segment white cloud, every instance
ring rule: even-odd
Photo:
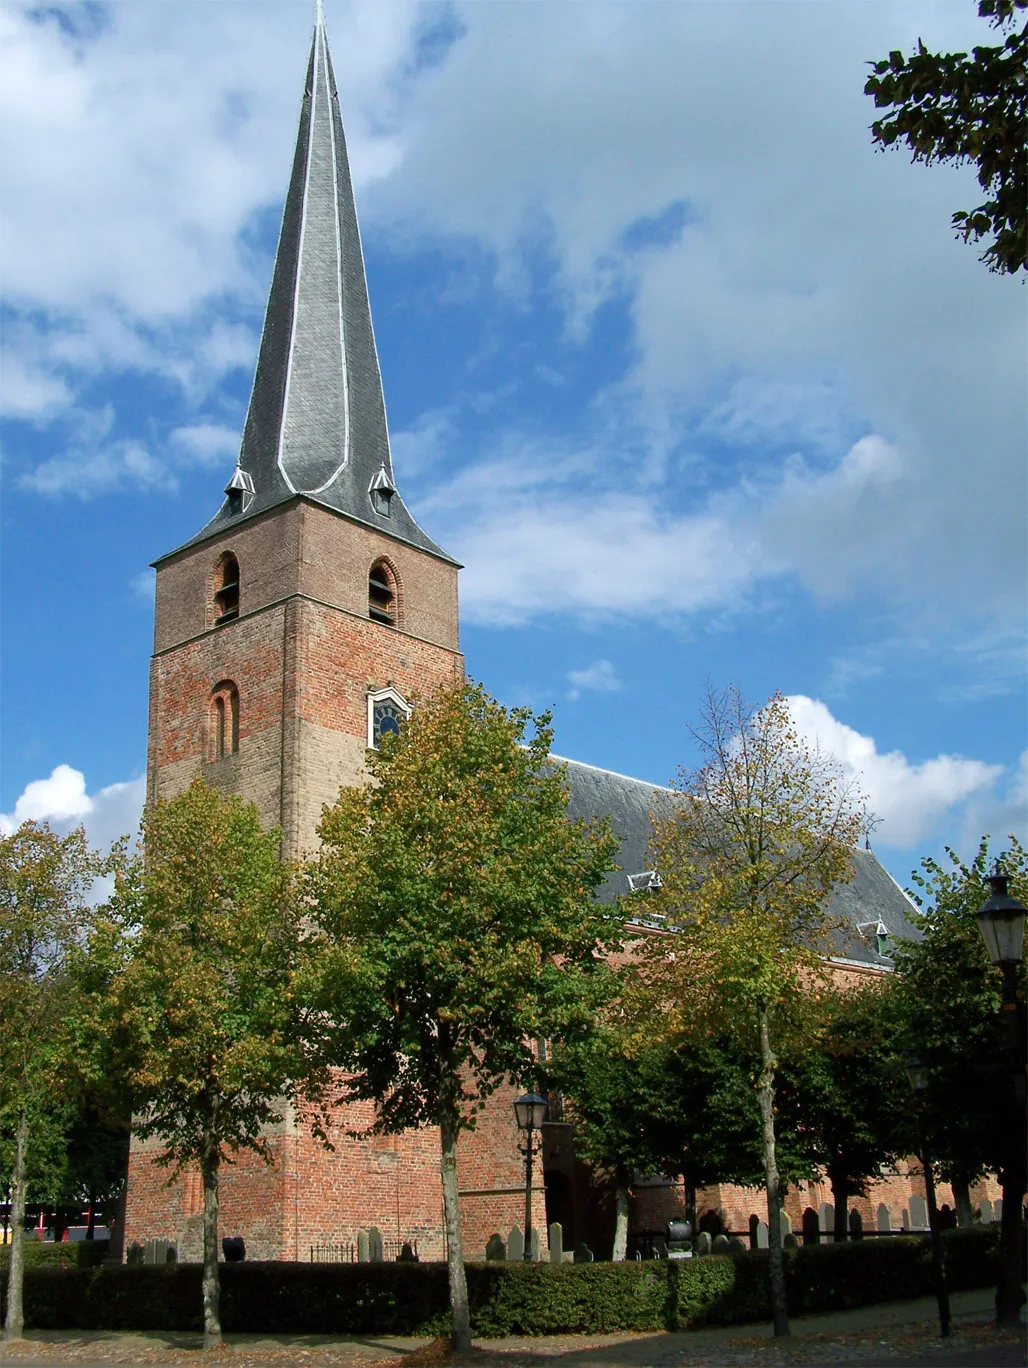
[[[19,477],[19,484],[46,496],[72,495],[87,500],[120,488],[135,487],[145,490],[170,490],[176,488],[176,479],[165,463],[140,443],[126,439],[95,450],[70,450],[67,454],[46,460]]]
[[[170,436],[170,444],[186,463],[215,468],[234,461],[238,454],[240,445],[240,432],[236,429],[212,422],[205,422],[175,429]]]
[[[942,755],[914,764],[899,750],[880,754],[873,738],[864,735],[836,719],[823,702],[795,694],[787,700],[798,731],[837,759],[847,778],[855,780],[867,798],[870,813],[881,821],[873,839],[879,844],[901,850],[932,838],[955,813],[970,812],[970,804],[991,800],[994,787],[1004,774],[1003,766],[957,756]]]
[[[570,700],[577,700],[583,691],[605,693],[618,692],[624,687],[610,661],[606,659],[598,659],[589,666],[579,670],[573,670],[568,673],[568,681],[572,686],[567,695]]]
[[[135,836],[145,799],[145,778],[111,784],[92,795],[88,794],[84,774],[66,764],[58,764],[48,778],[31,781],[17,800],[11,814],[0,814],[0,831],[9,835],[24,821],[46,822],[63,834],[82,824],[91,845],[104,850],[115,840],[124,835]]]

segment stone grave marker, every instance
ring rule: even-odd
[[[987,1224],[992,1222],[993,1218],[993,1209],[991,1201],[987,1198],[982,1200],[980,1207],[980,1218],[981,1222]]]
[[[901,1227],[904,1232],[909,1232],[911,1228],[911,1224],[910,1213],[908,1209],[904,1208],[901,1213]]]
[[[531,1261],[540,1261],[541,1255],[541,1240],[540,1231],[538,1227],[533,1226],[531,1232]]]
[[[1003,1200],[1001,1197],[996,1199],[993,1204],[993,1221],[997,1223],[1001,1222],[1003,1209]]]
[[[910,1216],[911,1228],[915,1230],[923,1230],[928,1229],[928,1216],[925,1198],[918,1194],[913,1194],[910,1199]]]
[[[712,1253],[717,1254],[724,1254],[728,1252],[729,1246],[729,1238],[721,1232],[713,1238],[712,1247]]]
[[[697,1235],[695,1243],[695,1252],[697,1256],[703,1256],[711,1253],[712,1245],[712,1240],[708,1231],[700,1231]]]
[[[796,1235],[790,1230],[783,1235],[782,1243],[784,1248],[798,1248],[799,1242]]]
[[[576,1246],[574,1252],[574,1261],[576,1264],[581,1263],[590,1263],[594,1261],[594,1254],[585,1242],[579,1242]]]
[[[764,1222],[758,1221],[756,1229],[756,1246],[759,1250],[768,1248],[768,1227]]]
[[[757,1248],[757,1231],[759,1223],[759,1217],[755,1214],[751,1214],[748,1221],[749,1239],[751,1249]]]
[[[523,1232],[516,1226],[509,1232],[507,1240],[507,1261],[518,1262],[523,1261],[525,1248]]]
[[[507,1255],[506,1245],[502,1237],[498,1232],[494,1232],[489,1238],[487,1243],[485,1256],[487,1261],[506,1261]]]
[[[891,1214],[888,1207],[884,1202],[877,1205],[876,1216],[877,1231],[884,1233],[891,1233],[893,1228]]]
[[[790,1218],[786,1211],[782,1210],[780,1214],[780,1230],[783,1241],[786,1235],[792,1232],[792,1223]]]
[[[864,1238],[863,1220],[858,1210],[852,1209],[849,1214],[849,1232],[851,1240],[860,1240]]]
[[[747,1244],[743,1239],[737,1236],[734,1236],[729,1239],[729,1253],[741,1253],[747,1251]]]
[[[802,1237],[805,1245],[811,1244],[815,1245],[820,1243],[820,1229],[818,1213],[812,1208],[808,1206],[804,1211],[802,1217]]]
[[[563,1262],[563,1229],[561,1223],[553,1222],[548,1227],[550,1259],[551,1263],[559,1264]]]
[[[357,1259],[359,1263],[370,1262],[370,1249],[369,1232],[366,1230],[359,1230],[357,1237]]]
[[[819,1210],[819,1217],[820,1229],[825,1232],[834,1232],[834,1206],[830,1203],[821,1203]]]
[[[377,1227],[373,1227],[368,1230],[369,1248],[369,1255],[371,1262],[383,1262],[383,1238],[381,1233]]]

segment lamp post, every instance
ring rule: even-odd
[[[526,1157],[525,1228],[524,1261],[530,1262],[532,1258],[531,1243],[532,1239],[531,1212],[533,1161],[534,1153],[534,1131],[540,1129],[547,1116],[548,1105],[545,1098],[534,1092],[522,1096],[513,1103],[518,1128],[526,1132],[526,1143],[524,1151]]]
[[[992,963],[1000,968],[1003,977],[1002,1014],[1007,1045],[1011,1083],[1009,1098],[1009,1123],[1001,1150],[1005,1157],[1002,1178],[1001,1259],[996,1298],[996,1325],[1016,1328],[1020,1323],[1020,1311],[1023,1295],[1021,1281],[1021,1216],[1028,1179],[1026,1156],[1026,1132],[1028,1125],[1025,1067],[1025,1009],[1018,996],[1018,966],[1022,959],[1026,910],[1024,904],[1009,895],[1009,878],[1001,873],[998,859],[988,880],[992,894],[977,912],[978,925]]]
[[[906,1071],[914,1094],[929,1221],[933,1270],[938,1308],[941,1337],[950,1336],[950,1308],[936,1198],[933,1169],[928,1148],[921,1104],[921,1096],[928,1085],[928,1071],[921,1057],[914,1052],[909,1052],[906,1058]]]

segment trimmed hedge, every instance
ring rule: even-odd
[[[44,1268],[86,1268],[100,1266],[106,1256],[109,1245],[107,1238],[102,1240],[46,1243],[33,1239],[25,1239],[23,1243],[24,1265],[26,1270]],[[0,1271],[6,1271],[9,1263],[10,1245],[0,1245]]]
[[[498,1263],[467,1266],[473,1332],[479,1336],[676,1329],[764,1320],[769,1316],[766,1250],[683,1261],[577,1265]],[[317,1264],[269,1263],[225,1264],[221,1266],[223,1327],[227,1332],[436,1335],[448,1331],[448,1285],[445,1264]],[[36,1329],[193,1330],[201,1329],[201,1270],[199,1265],[26,1270],[25,1286],[26,1325]],[[933,1290],[928,1240],[897,1237],[891,1239],[805,1247],[785,1251],[787,1286],[791,1314],[808,1314],[925,1295]],[[955,1290],[989,1285],[995,1278],[996,1229],[982,1227],[948,1232],[945,1238],[950,1287]]]

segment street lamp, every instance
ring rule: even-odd
[[[526,1132],[526,1144],[524,1150],[526,1158],[525,1224],[524,1261],[530,1262],[532,1258],[531,1242],[532,1238],[531,1217],[532,1175],[534,1151],[533,1134],[535,1130],[540,1130],[547,1117],[548,1105],[545,1098],[534,1092],[521,1097],[513,1103],[518,1128]]]
[[[1001,969],[1003,977],[1002,1015],[1007,1044],[1011,1076],[1010,1115],[1002,1179],[1001,1258],[996,1300],[996,1321],[999,1326],[1019,1326],[1022,1296],[1021,1275],[1021,1214],[1028,1178],[1026,1170],[1025,1142],[1028,1105],[1026,1101],[1024,1008],[1018,998],[1018,965],[1022,959],[1026,910],[1024,904],[1009,895],[1009,878],[1000,871],[998,860],[987,880],[993,893],[977,912],[978,926],[992,963]]]
[[[947,1338],[950,1334],[950,1309],[936,1199],[933,1168],[928,1148],[921,1104],[921,1100],[929,1082],[929,1072],[924,1060],[914,1051],[906,1055],[906,1070],[911,1087],[914,1093],[929,1221],[933,1270],[938,1308],[941,1336]]]

